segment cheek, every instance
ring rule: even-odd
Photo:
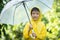
[[[35,17],[35,15],[33,14],[30,16]]]
[[[37,19],[39,16],[40,15],[36,15]]]

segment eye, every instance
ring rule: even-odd
[[[39,13],[35,13],[38,15],[39,15]]]
[[[34,14],[36,13],[31,13]]]

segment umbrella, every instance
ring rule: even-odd
[[[39,9],[44,10],[41,12],[46,12],[46,11],[51,9],[52,5],[54,0],[47,0],[49,1],[45,0],[41,1],[43,0],[13,0],[9,2],[8,2],[3,9],[1,13],[0,22],[1,23],[10,24],[14,25],[15,24],[26,23],[28,20],[30,23],[30,12],[31,8],[36,7],[41,8]]]

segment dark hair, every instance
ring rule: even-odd
[[[40,11],[37,7],[33,7],[35,8],[32,8],[31,13],[32,15],[32,11],[36,11],[40,12]]]

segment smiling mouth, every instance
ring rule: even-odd
[[[38,17],[34,17],[32,18],[36,18]]]

